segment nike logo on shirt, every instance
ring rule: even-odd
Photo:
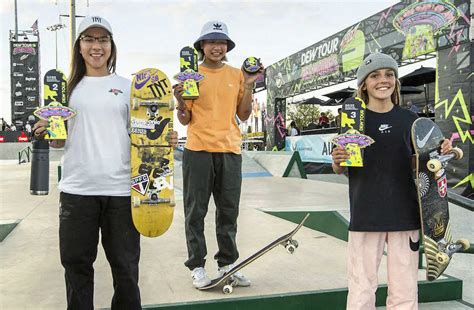
[[[379,127],[379,131],[382,132],[391,128],[393,127],[388,124],[381,124]]]

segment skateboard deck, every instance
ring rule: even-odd
[[[64,122],[68,119],[76,115],[75,111],[67,106],[67,81],[65,76],[61,71],[54,69],[47,71],[44,77],[44,107],[39,107],[34,111],[34,115],[41,119],[48,120],[49,122],[48,132],[45,137],[46,140],[61,139],[66,139],[67,137],[66,127]]]
[[[363,149],[373,143],[374,143],[374,140],[364,134],[365,128],[365,117],[366,105],[364,101],[357,97],[351,97],[344,101],[341,114],[341,133],[332,140],[334,144],[344,147],[349,154],[350,157],[346,161],[341,163],[341,166],[350,167],[363,167]]]
[[[279,245],[281,245],[285,247],[288,253],[293,254],[298,246],[298,241],[291,239],[298,231],[302,227],[309,216],[308,212],[296,228],[290,232],[280,237],[269,244],[260,250],[236,265],[222,276],[211,280],[211,283],[198,289],[203,290],[207,290],[215,287],[221,284],[224,284],[223,289],[222,288],[224,294],[231,294],[234,288],[237,284],[235,280],[232,277],[235,273],[248,265],[263,255]]]
[[[133,222],[138,232],[146,237],[157,237],[166,232],[172,223],[175,202],[173,182],[174,166],[173,148],[168,141],[168,136],[173,129],[173,113],[174,106],[170,81],[164,73],[157,69],[148,68],[135,73],[132,83],[130,99],[131,105],[130,114],[131,160],[131,209]]]
[[[453,254],[469,248],[469,242],[463,238],[453,243],[449,216],[447,184],[446,172],[445,169],[450,159],[460,159],[463,155],[460,149],[455,148],[449,154],[441,155],[439,149],[444,137],[440,129],[434,122],[427,118],[418,118],[413,124],[411,133],[416,159],[416,171],[418,194],[422,232],[422,241],[424,245],[424,250],[426,262],[427,280],[432,281],[438,278],[448,266]]]
[[[197,51],[192,47],[188,46],[181,49],[180,54],[180,73],[174,76],[175,79],[183,83],[183,93],[182,97],[186,100],[197,99],[199,96],[199,91],[198,82],[202,80],[205,77],[198,72],[198,56]]]

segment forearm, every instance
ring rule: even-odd
[[[252,99],[253,84],[252,86],[246,85],[244,85],[244,91],[242,99],[240,104],[237,109],[237,114],[240,120],[242,121],[246,121],[249,117],[252,111]]]
[[[191,111],[190,111],[186,109],[178,109],[177,113],[178,119],[181,124],[185,126],[186,124],[187,126],[191,119]]]
[[[334,173],[338,174],[342,174],[344,172],[345,168],[345,167],[338,165],[334,163],[332,163],[332,168],[334,172]]]

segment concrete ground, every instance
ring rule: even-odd
[[[30,164],[18,165],[18,161],[0,161],[0,172],[3,177],[0,189],[0,221],[5,222],[20,220],[19,224],[0,245],[0,309],[62,309],[66,308],[63,270],[59,261],[58,238],[58,219],[57,162],[52,162],[50,168],[50,192],[48,196],[30,196],[29,191],[29,180]],[[348,218],[347,185],[308,179],[284,178],[265,176],[263,169],[244,155],[243,175],[261,177],[244,177],[239,220],[238,243],[242,260],[283,234],[293,229],[295,224],[268,214],[261,210],[336,210]],[[295,237],[300,245],[295,254],[289,256],[283,248],[278,248],[246,267],[242,272],[253,281],[250,288],[236,288],[230,298],[343,288],[347,286],[345,273],[346,243],[323,233],[303,227]],[[184,233],[184,223],[182,201],[182,180],[180,163],[177,161],[175,178],[177,202],[173,224],[168,232],[160,237],[152,239],[141,237],[140,283],[143,305],[197,301],[226,298],[219,289],[203,292],[193,288],[190,273],[183,265],[187,255]],[[109,307],[112,294],[112,282],[110,270],[103,251],[99,246],[99,253],[95,266],[95,306],[99,308]],[[447,270],[447,274],[464,279],[463,299],[467,302],[474,304],[474,295],[473,255],[458,255]],[[208,248],[208,261],[206,267],[211,278],[215,275],[217,267],[212,255],[217,251],[214,220],[215,205],[211,202],[205,228]],[[474,215],[460,208],[451,207],[453,222],[460,224],[455,231],[473,240],[472,226]],[[462,303],[453,301],[420,305],[420,309],[471,309]],[[386,283],[386,266],[384,258],[380,268],[379,283]],[[425,279],[424,269],[419,271],[419,279]]]

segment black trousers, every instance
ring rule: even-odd
[[[207,250],[204,232],[204,220],[207,213],[211,192],[216,206],[216,233],[219,250],[214,257],[220,267],[234,263],[239,257],[236,243],[237,221],[239,210],[242,176],[241,170],[242,162],[241,155],[230,153],[212,153],[201,151],[192,151],[185,149],[183,155],[183,188],[185,220],[185,229],[188,254],[188,259],[184,264],[192,271],[195,267],[204,267]]]
[[[96,196],[85,196],[60,193],[60,226],[59,231],[61,263],[65,269],[65,275],[68,309],[93,309],[94,281],[94,273],[93,264],[96,259],[100,230],[102,238],[102,244],[108,261],[112,270],[114,293],[111,304],[111,309],[141,309],[141,302],[138,281],[139,274],[138,268],[140,253],[140,237],[132,222],[130,206],[130,197]]]

